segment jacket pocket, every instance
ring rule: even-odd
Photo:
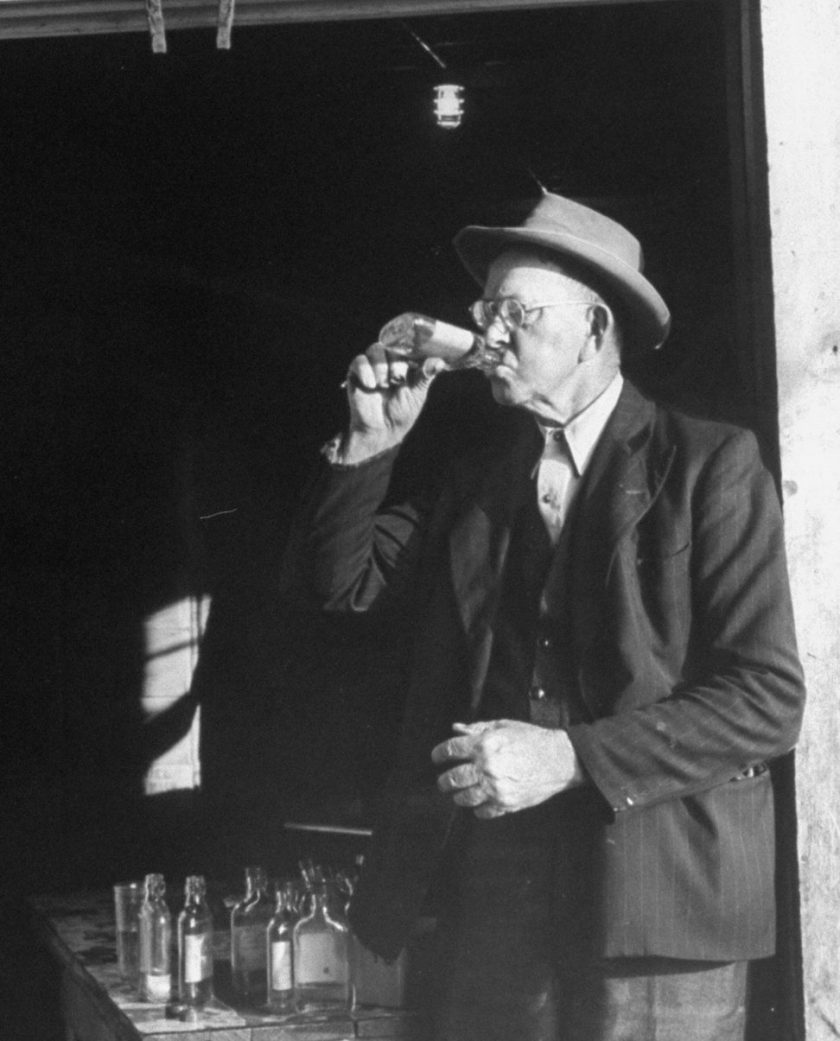
[[[646,553],[643,546],[637,547],[636,564],[636,579],[638,583],[639,595],[644,611],[653,632],[670,641],[681,631],[686,631],[690,623],[691,607],[691,579],[690,568],[692,543],[688,541],[664,552]]]

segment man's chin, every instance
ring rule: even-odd
[[[514,387],[507,381],[494,376],[490,379],[491,385],[491,389],[494,400],[499,404],[504,405],[515,405],[519,403],[520,399],[516,393]]]
[[[510,396],[506,388],[497,384],[493,384],[491,389],[493,398],[496,403],[502,405],[506,405],[510,404]]]

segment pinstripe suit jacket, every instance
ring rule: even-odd
[[[564,645],[585,719],[568,731],[598,797],[581,801],[580,824],[590,853],[580,895],[592,909],[591,936],[604,956],[654,955],[728,961],[764,956],[774,951],[774,818],[771,774],[751,769],[792,749],[799,731],[804,694],[795,642],[777,494],[750,433],[729,425],[695,419],[654,405],[627,382],[578,493],[565,573],[553,568],[544,593],[550,612],[570,604],[571,632]],[[383,508],[395,453],[387,453],[355,468],[323,467],[308,513],[309,560],[320,601],[328,610],[365,611],[386,604],[391,596],[413,598],[414,636],[399,762],[350,915],[356,931],[370,948],[392,959],[405,941],[450,832],[455,811],[436,790],[428,751],[479,706],[494,636],[494,616],[514,518],[523,494],[532,494],[533,441],[526,430],[492,463],[466,467],[430,507],[416,502]]]

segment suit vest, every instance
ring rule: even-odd
[[[479,711],[480,719],[506,718],[526,721],[548,727],[566,727],[587,717],[576,689],[569,597],[552,597],[561,613],[548,614],[543,594],[547,582],[564,584],[567,578],[570,536],[574,505],[556,546],[552,546],[537,504],[534,481],[528,480],[514,525],[502,576],[501,590],[493,625],[493,645]]]

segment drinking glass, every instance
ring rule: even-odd
[[[144,898],[144,883],[139,881],[117,883],[113,888],[115,908],[117,958],[119,972],[122,978],[134,984],[139,982],[139,929],[138,914]]]

